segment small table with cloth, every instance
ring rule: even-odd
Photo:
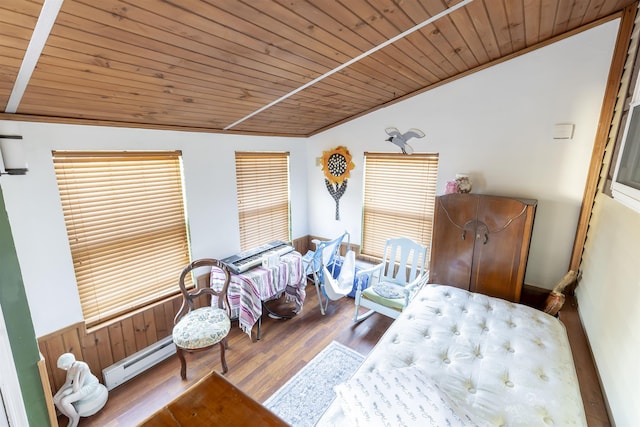
[[[294,313],[299,313],[302,309],[306,294],[305,290],[306,282],[302,260],[302,256],[297,252],[293,251],[280,257],[280,262],[273,267],[265,267],[259,266],[240,274],[231,274],[227,296],[231,312],[231,318],[238,318],[240,328],[251,337],[252,328],[261,318],[263,311],[263,302],[281,297],[284,292],[287,302],[295,302],[295,308]],[[224,274],[213,272],[209,281],[211,286],[224,280]]]

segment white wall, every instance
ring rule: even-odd
[[[576,291],[579,304],[579,311],[594,357],[614,422],[618,427],[637,426],[640,419],[637,386],[640,382],[640,371],[637,365],[640,352],[640,277],[638,270],[638,256],[640,252],[640,214],[600,193],[597,198],[581,266],[583,273],[582,279]]]
[[[581,266],[583,274],[577,293],[580,314],[596,363],[615,426],[636,426],[640,417],[640,408],[637,404],[637,385],[640,381],[640,372],[637,368],[637,360],[640,353],[640,281],[637,265],[640,248],[640,213],[617,201],[599,192],[595,201]],[[637,83],[632,103],[640,102],[640,78]]]
[[[525,55],[487,69],[312,137],[307,164],[310,171],[308,180],[310,225],[311,234],[326,238],[334,236],[346,229],[351,231],[353,243],[360,243],[363,158],[364,151],[400,152],[395,146],[385,141],[385,127],[394,126],[403,131],[414,126],[423,130],[427,137],[409,142],[417,152],[439,152],[438,194],[443,194],[446,181],[463,172],[471,173],[473,192],[534,198],[539,200],[526,278],[527,284],[550,289],[567,271],[600,111],[619,21],[614,21]],[[334,221],[334,202],[324,186],[321,167],[315,165],[315,158],[337,145],[346,145],[357,164],[341,202],[341,221]],[[575,137],[570,141],[553,141],[552,132],[556,123],[575,123]],[[412,192],[409,187],[405,192],[409,198]]]
[[[148,150],[181,149],[183,154],[184,178],[193,258],[230,256],[240,250],[235,182],[234,151],[289,151],[291,169],[292,227],[293,239],[308,234],[307,225],[306,176],[306,145],[302,138],[275,138],[98,127],[19,122],[17,125],[27,151],[29,170],[26,176],[4,176],[0,179],[36,334],[38,337],[83,320],[52,160],[51,150]],[[16,122],[0,122],[0,130],[16,128]]]

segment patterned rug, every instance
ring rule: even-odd
[[[335,397],[334,386],[349,379],[364,359],[363,355],[337,342],[333,341],[316,356],[268,399],[264,403],[264,405],[294,427],[309,427],[314,426],[322,414],[328,407]]]

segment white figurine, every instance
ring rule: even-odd
[[[58,358],[57,367],[67,371],[66,381],[55,395],[53,399],[56,406],[60,412],[69,418],[68,427],[77,427],[81,416],[85,416],[92,415],[105,405],[107,398],[107,393],[106,389],[99,381],[97,377],[92,374],[87,363],[80,361],[76,361],[75,356],[71,353],[64,353]],[[79,407],[82,399],[92,408],[88,411],[84,410]]]

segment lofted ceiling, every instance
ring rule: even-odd
[[[618,16],[621,10],[636,0],[183,0],[1,0],[0,5],[0,107],[0,119],[43,120],[52,122],[105,124],[115,126],[169,128],[267,135],[309,136],[389,104],[401,100],[536,47]]]

